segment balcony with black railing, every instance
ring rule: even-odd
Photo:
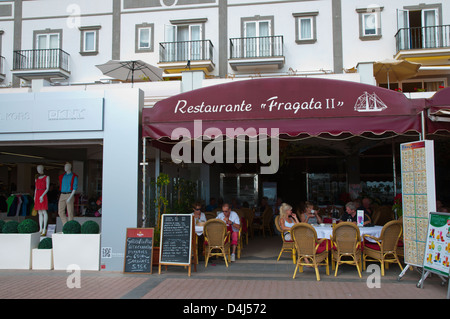
[[[213,50],[214,48],[210,40],[195,40],[193,41],[163,42],[160,43],[159,48],[159,61],[158,66],[165,70],[165,72],[175,74],[180,72],[185,69],[202,70],[206,72],[210,72],[214,69],[213,54]]]
[[[233,38],[230,39],[230,58],[229,63],[234,70],[257,69],[279,69],[283,67],[285,61],[284,54],[283,36],[262,36],[260,37],[255,37]]]
[[[399,29],[395,35],[396,45],[397,52],[406,50],[429,49],[446,49],[450,48],[450,25],[441,25],[437,26],[421,27],[403,28]]]
[[[54,78],[67,78],[70,76],[69,61],[70,55],[66,52],[60,49],[36,49],[34,50],[20,50],[14,51],[13,62],[13,74],[20,78],[26,79],[27,80],[41,78],[49,79]]]

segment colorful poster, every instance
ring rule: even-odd
[[[430,212],[436,210],[434,168],[434,146],[433,141],[429,140],[401,144],[401,165],[402,187],[403,225],[404,249],[404,259],[406,264],[423,267],[424,254],[427,238],[428,217]]]
[[[446,276],[449,276],[450,267],[450,213],[445,213],[434,212],[430,214],[428,226],[427,237],[423,265],[424,269]]]

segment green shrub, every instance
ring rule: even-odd
[[[81,227],[81,233],[84,234],[98,234],[100,229],[99,230],[99,225],[95,221],[89,220],[85,222],[84,222],[82,226]]]
[[[2,229],[5,224],[5,221],[4,220],[0,220],[0,234],[2,231]]]
[[[52,239],[49,237],[47,237],[43,239],[39,242],[38,249],[52,249]]]
[[[16,221],[13,220],[6,222],[2,228],[2,232],[6,234],[14,233],[18,233],[18,227],[19,223]]]
[[[39,226],[37,222],[35,220],[31,219],[26,219],[20,223],[17,228],[19,233],[24,234],[34,233],[39,231]]]
[[[62,232],[65,234],[80,234],[81,232],[81,225],[78,221],[72,220],[65,223],[62,229]]]

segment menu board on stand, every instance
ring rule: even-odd
[[[192,258],[196,259],[196,249],[192,249],[195,241],[194,234],[195,236],[194,220],[192,214],[162,214],[160,249],[159,273],[161,273],[161,265],[189,266],[188,274],[191,275],[191,270]],[[196,270],[196,264],[194,263],[195,272]]]
[[[434,158],[434,145],[432,140],[424,140],[420,141],[400,144],[402,188],[403,229],[404,253],[404,261],[407,265],[399,276],[398,280],[405,274],[409,266],[423,267],[424,254],[427,237],[427,230],[429,213],[436,210],[435,181]]]
[[[154,228],[127,228],[126,233],[125,255],[124,262],[124,272],[152,274],[152,257]]]
[[[418,287],[423,288],[423,282],[429,275],[431,273],[437,274],[442,280],[442,284],[445,284],[446,280],[444,277],[449,277],[450,267],[450,213],[436,212],[431,212],[428,225],[427,238],[424,255],[422,276],[417,285]],[[450,299],[450,286],[448,287],[447,299]]]

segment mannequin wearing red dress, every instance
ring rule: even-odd
[[[48,213],[47,215],[48,205],[47,191],[49,190],[50,180],[49,176],[44,175],[44,169],[43,165],[38,165],[37,168],[38,174],[35,179],[35,187],[34,206],[35,210],[39,213],[39,220],[40,232],[42,236],[46,235],[48,219]]]

